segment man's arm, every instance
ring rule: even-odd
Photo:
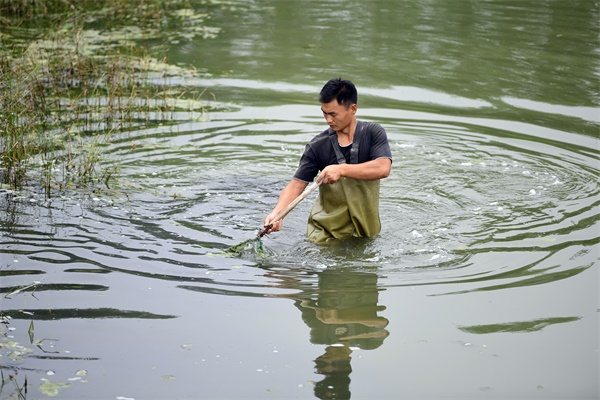
[[[362,180],[375,180],[388,177],[391,171],[391,160],[388,158],[381,158],[358,164],[336,164],[330,165],[323,169],[316,180],[326,184],[337,182],[342,176]]]
[[[303,192],[306,187],[309,183],[293,178],[280,193],[277,204],[270,214],[265,218],[264,225],[266,226],[270,224],[277,214],[281,211]],[[269,233],[281,230],[282,226],[282,219],[273,224],[273,227],[266,232]]]

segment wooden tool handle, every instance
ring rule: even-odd
[[[273,224],[279,221],[285,217],[288,213],[292,211],[292,209],[304,199],[320,185],[321,181],[314,181],[309,188],[304,191],[287,206],[275,216],[269,225],[267,225],[260,230],[258,234],[259,238],[265,235],[268,230],[272,228]]]

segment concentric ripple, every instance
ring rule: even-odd
[[[386,277],[382,285],[389,286],[477,282],[469,291],[543,283],[568,277],[588,268],[597,260],[592,247],[598,243],[598,212],[597,151],[577,143],[567,143],[540,137],[548,128],[492,120],[462,118],[451,121],[432,114],[403,112],[364,110],[365,118],[378,119],[387,128],[394,159],[393,174],[382,183],[381,208],[382,234],[374,239],[315,246],[304,239],[304,223],[314,195],[298,206],[286,220],[284,233],[273,234],[263,242],[275,255],[266,259],[247,254],[243,260],[230,257],[223,251],[230,246],[253,237],[276,200],[278,193],[292,174],[304,144],[323,124],[317,119],[306,119],[312,108],[299,106],[289,112],[305,124],[301,131],[290,122],[245,120],[248,110],[229,111],[207,123],[176,125],[165,138],[154,130],[129,133],[127,140],[138,143],[134,151],[115,140],[111,153],[122,160],[125,181],[140,189],[120,196],[86,199],[57,198],[34,208],[29,198],[11,199],[5,193],[4,202],[24,203],[11,227],[4,251],[25,256],[29,266],[24,274],[60,265],[70,271],[114,272],[191,283],[197,290],[262,295],[266,292],[277,293],[276,285],[252,267],[280,270],[318,271],[325,268],[351,266],[376,271]],[[268,107],[251,109],[257,120],[273,111]],[[514,132],[493,126],[514,126]]]

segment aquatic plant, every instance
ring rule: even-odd
[[[152,54],[135,46],[135,39],[148,39],[160,31],[160,26],[187,12],[187,2],[173,1],[168,7],[158,1],[130,0],[112,0],[101,6],[88,0],[70,3],[66,1],[0,1],[0,10],[4,22],[9,21],[5,35],[0,28],[0,151],[0,180],[16,190],[33,181],[39,183],[49,198],[53,188],[84,187],[94,183],[108,184],[118,173],[118,160],[110,160],[102,153],[114,136],[150,121],[157,123],[172,120],[175,111],[185,109],[203,112],[203,107],[198,105],[200,96],[193,88],[167,83],[167,76],[194,76],[194,71],[169,65],[159,51]],[[13,27],[21,23],[25,26],[37,20],[42,22],[30,39],[17,39]],[[101,35],[92,26],[104,25],[107,31]],[[131,29],[132,24],[140,29]]]
[[[267,260],[276,254],[272,250],[263,245],[263,243],[259,237],[255,237],[257,238],[252,238],[230,247],[226,249],[224,254],[229,255],[235,257],[248,258],[258,260]]]
[[[11,383],[14,385],[14,389],[15,391],[11,394],[11,398],[15,398],[21,400],[26,400],[28,384],[26,376],[22,385],[19,384],[15,376],[10,373],[7,379],[4,374],[4,371],[0,369],[0,394],[1,396],[4,388]]]
[[[11,318],[0,309],[0,357],[8,359],[19,359],[24,357],[31,352],[31,349],[20,344],[7,335],[13,328],[9,327]],[[6,389],[10,393],[8,398],[26,399],[28,384],[26,375],[23,384],[19,384],[17,377],[18,373],[18,369],[13,369],[9,367],[5,361],[0,368],[0,399],[4,398],[2,396]],[[14,371],[5,376],[5,370],[11,369]]]

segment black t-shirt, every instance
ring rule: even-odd
[[[306,182],[311,182],[317,175],[322,170],[327,166],[333,164],[338,164],[336,155],[329,137],[329,128],[313,138],[306,146],[295,174],[293,178]],[[388,142],[386,132],[382,126],[373,122],[360,122],[366,125],[363,131],[358,137],[359,142],[358,163],[362,163],[380,158],[387,158],[392,159],[391,151]],[[350,152],[351,146],[340,146],[340,149],[344,155],[347,163],[350,163]]]

